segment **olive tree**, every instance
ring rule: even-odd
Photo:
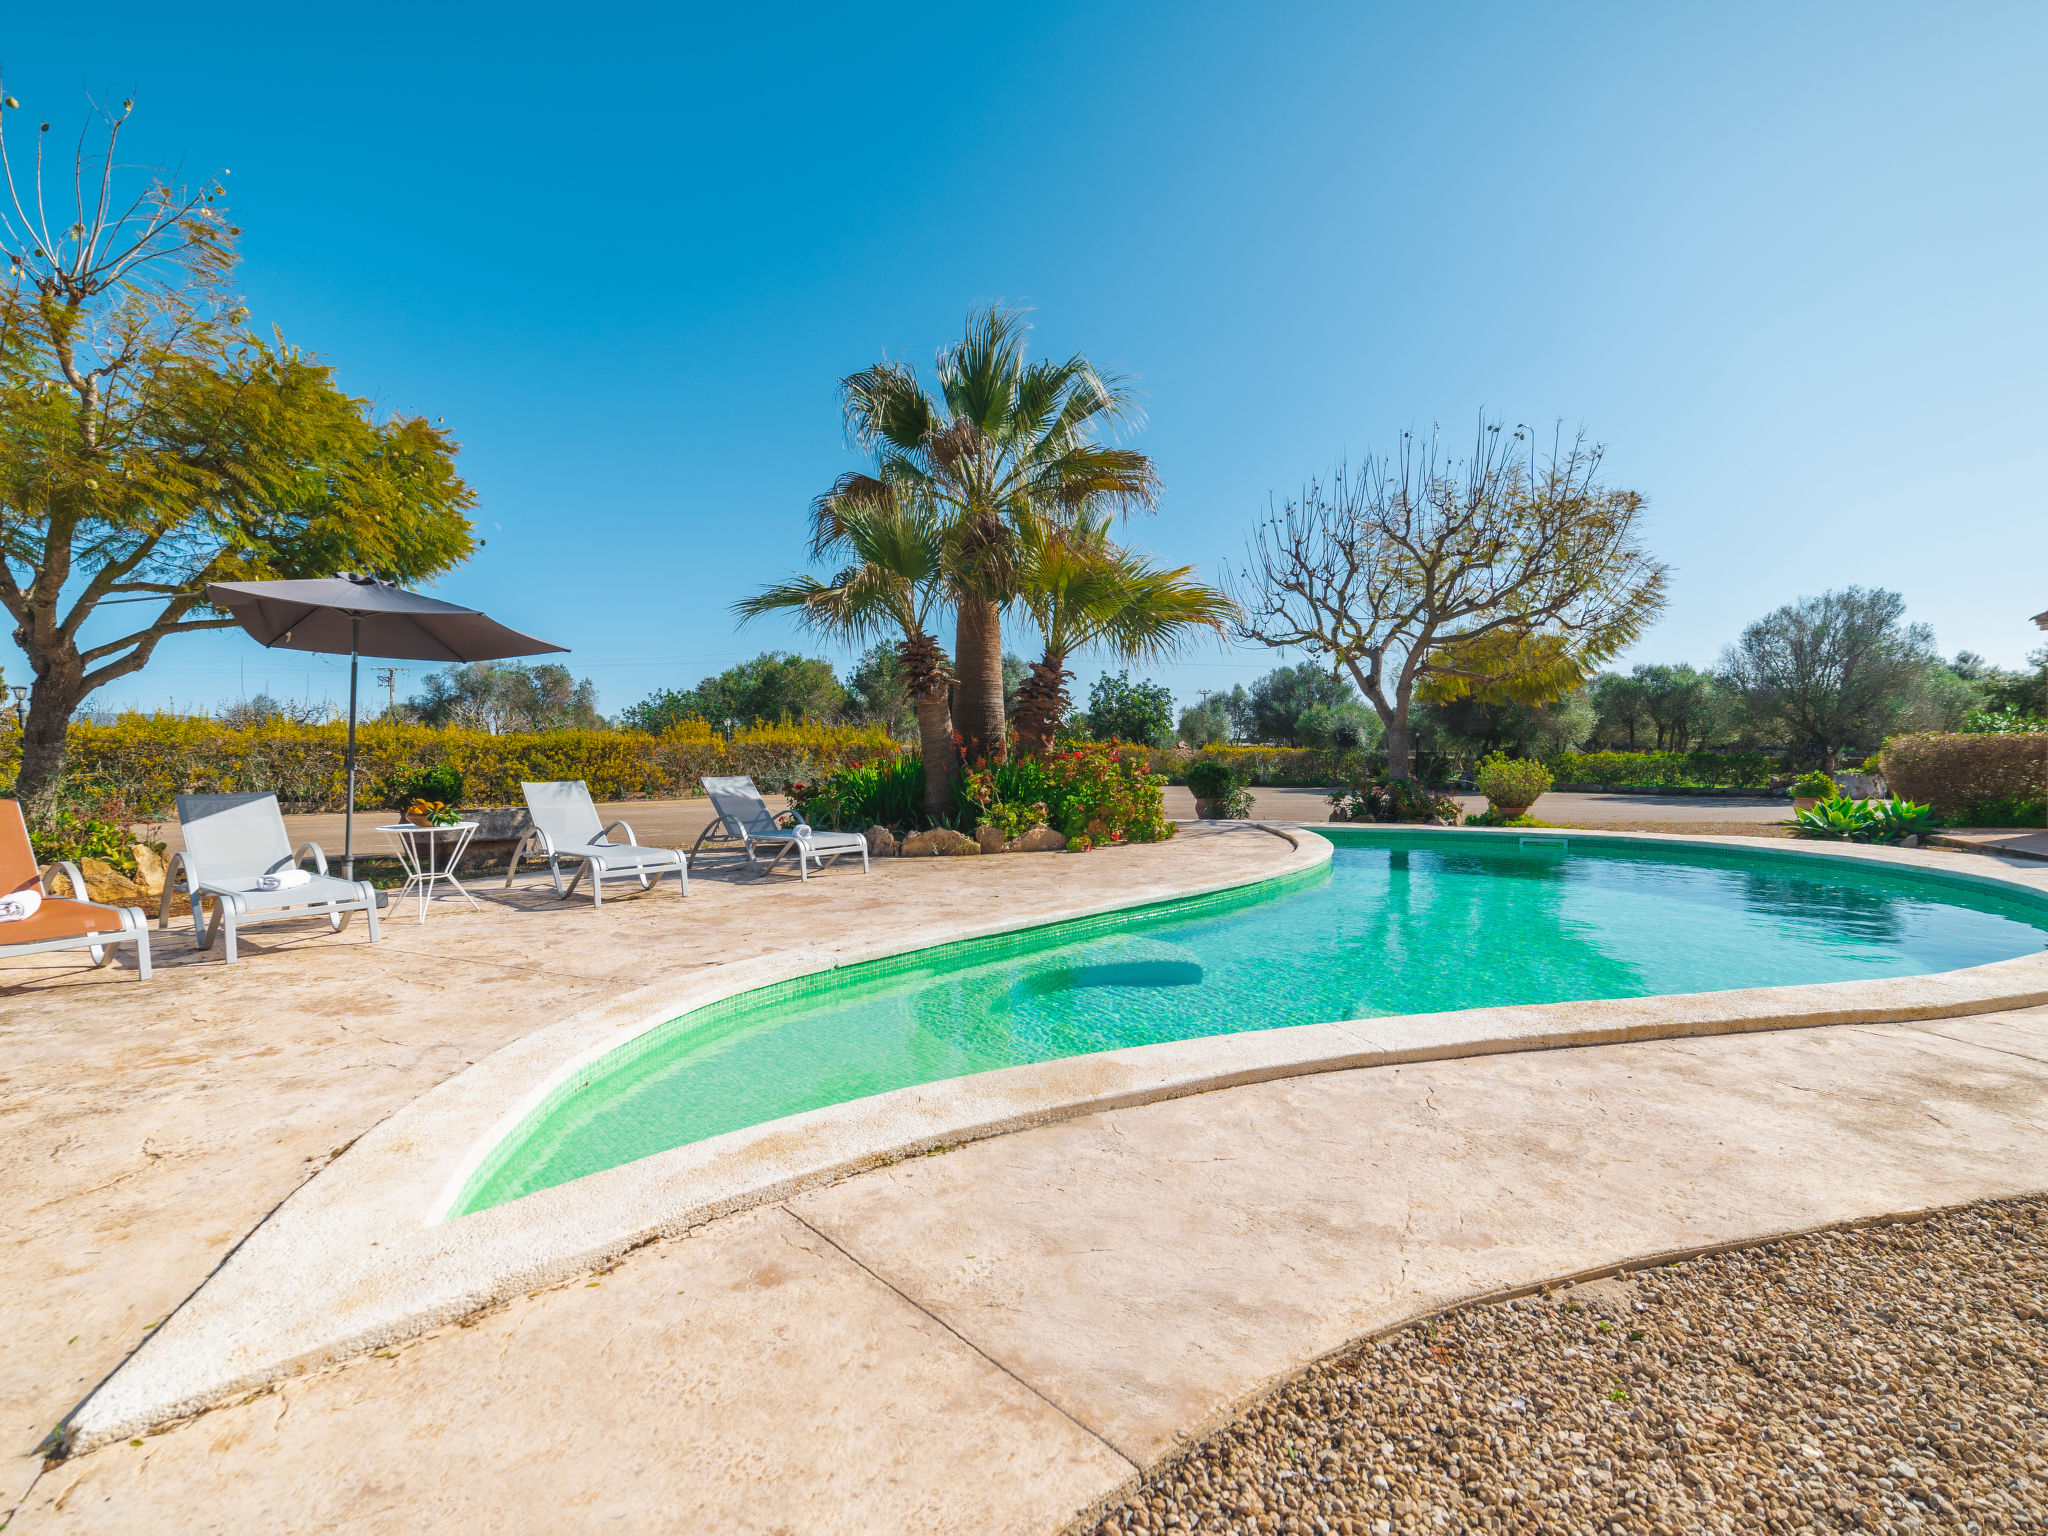
[[[1350,677],[1383,724],[1391,778],[1411,777],[1416,704],[1465,697],[1534,704],[1559,697],[1632,642],[1663,606],[1666,571],[1640,544],[1643,497],[1601,482],[1602,451],[1580,436],[1540,454],[1529,430],[1482,423],[1471,455],[1458,459],[1407,432],[1393,457],[1369,459],[1355,472],[1341,466],[1328,487],[1313,483],[1257,527],[1234,579],[1242,636],[1277,648],[1304,649]]]
[[[1751,719],[1781,729],[1794,751],[1832,771],[1847,745],[1876,746],[1909,703],[1923,672],[1938,660],[1930,628],[1904,623],[1905,601],[1898,593],[1852,586],[1790,603],[1749,625],[1721,659],[1725,683],[1739,694]]]
[[[16,793],[33,797],[62,778],[68,721],[93,689],[143,669],[168,636],[232,624],[202,598],[207,582],[373,571],[392,580],[432,576],[469,555],[471,492],[454,471],[455,444],[444,430],[419,418],[374,419],[368,403],[336,388],[331,368],[274,336],[256,335],[232,289],[238,232],[225,213],[225,173],[187,190],[152,172],[130,190],[116,152],[133,104],[100,114],[61,163],[45,153],[49,123],[39,126],[26,164],[16,153],[18,104],[6,96],[0,117],[0,401],[0,596],[33,676]]]

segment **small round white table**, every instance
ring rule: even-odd
[[[459,821],[445,825],[421,827],[407,822],[376,828],[390,837],[408,879],[394,899],[394,904],[416,890],[420,924],[425,922],[428,902],[441,882],[452,886],[476,911],[481,909],[453,873],[479,824],[473,821]]]

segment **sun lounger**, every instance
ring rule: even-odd
[[[118,945],[135,944],[139,979],[148,981],[152,971],[146,915],[142,908],[107,905],[87,900],[84,878],[74,863],[61,860],[50,867],[52,874],[61,871],[70,883],[72,899],[50,896],[48,878],[39,871],[18,801],[0,799],[0,898],[30,891],[42,894],[33,914],[19,921],[0,922],[0,956],[84,948],[95,966],[105,966]]]
[[[354,911],[366,912],[370,943],[378,940],[378,894],[372,884],[330,877],[323,849],[310,841],[293,854],[276,797],[271,794],[178,795],[176,802],[185,847],[169,863],[158,919],[159,927],[168,926],[174,893],[188,895],[197,945],[203,952],[225,933],[225,961],[237,961],[237,930],[251,923],[325,915],[334,932],[343,931]],[[264,877],[300,867],[310,852],[315,866],[304,882],[267,890]],[[209,899],[215,910],[210,924],[202,912]]]
[[[796,854],[801,879],[807,880],[809,866],[820,867],[841,855],[858,851],[865,872],[870,866],[867,839],[854,833],[816,831],[801,823],[789,828],[782,827],[749,777],[704,777],[701,781],[717,815],[700,836],[692,854],[708,841],[739,841],[750,864],[760,873],[769,873],[790,853]],[[763,868],[756,852],[757,847],[775,850],[773,859]]]
[[[525,856],[546,857],[558,897],[571,896],[587,872],[591,878],[593,905],[602,905],[602,880],[606,875],[625,874],[636,875],[643,891],[671,870],[679,875],[680,894],[687,896],[688,855],[679,849],[641,847],[635,844],[631,827],[621,819],[603,826],[584,781],[522,784],[533,826],[515,850],[504,883],[509,888]],[[564,860],[575,860],[579,867],[565,889],[560,867]],[[609,841],[613,829],[624,831],[624,842]]]

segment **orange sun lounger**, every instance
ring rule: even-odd
[[[147,919],[142,909],[51,896],[37,866],[19,802],[0,798],[0,897],[39,888],[45,893],[38,911],[24,920],[0,922],[0,957],[73,948],[88,949],[93,965],[105,966],[117,945],[134,944],[137,950],[139,979],[148,980],[151,974]],[[86,883],[74,863],[64,861],[51,865],[51,872],[63,871],[74,893],[84,893]]]

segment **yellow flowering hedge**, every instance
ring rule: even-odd
[[[378,779],[446,764],[463,773],[466,804],[519,804],[521,781],[584,779],[597,801],[699,795],[701,775],[746,774],[771,792],[790,779],[810,780],[838,768],[894,759],[905,750],[878,728],[760,724],[727,738],[692,720],[659,735],[631,731],[581,730],[512,735],[372,721],[358,726],[358,805],[373,805]],[[69,728],[69,779],[125,801],[139,816],[164,816],[178,793],[270,791],[291,811],[340,810],[345,796],[346,726],[269,723],[237,729],[203,717],[132,714],[109,725],[75,724]],[[18,765],[20,736],[0,732],[0,781],[11,781]]]

